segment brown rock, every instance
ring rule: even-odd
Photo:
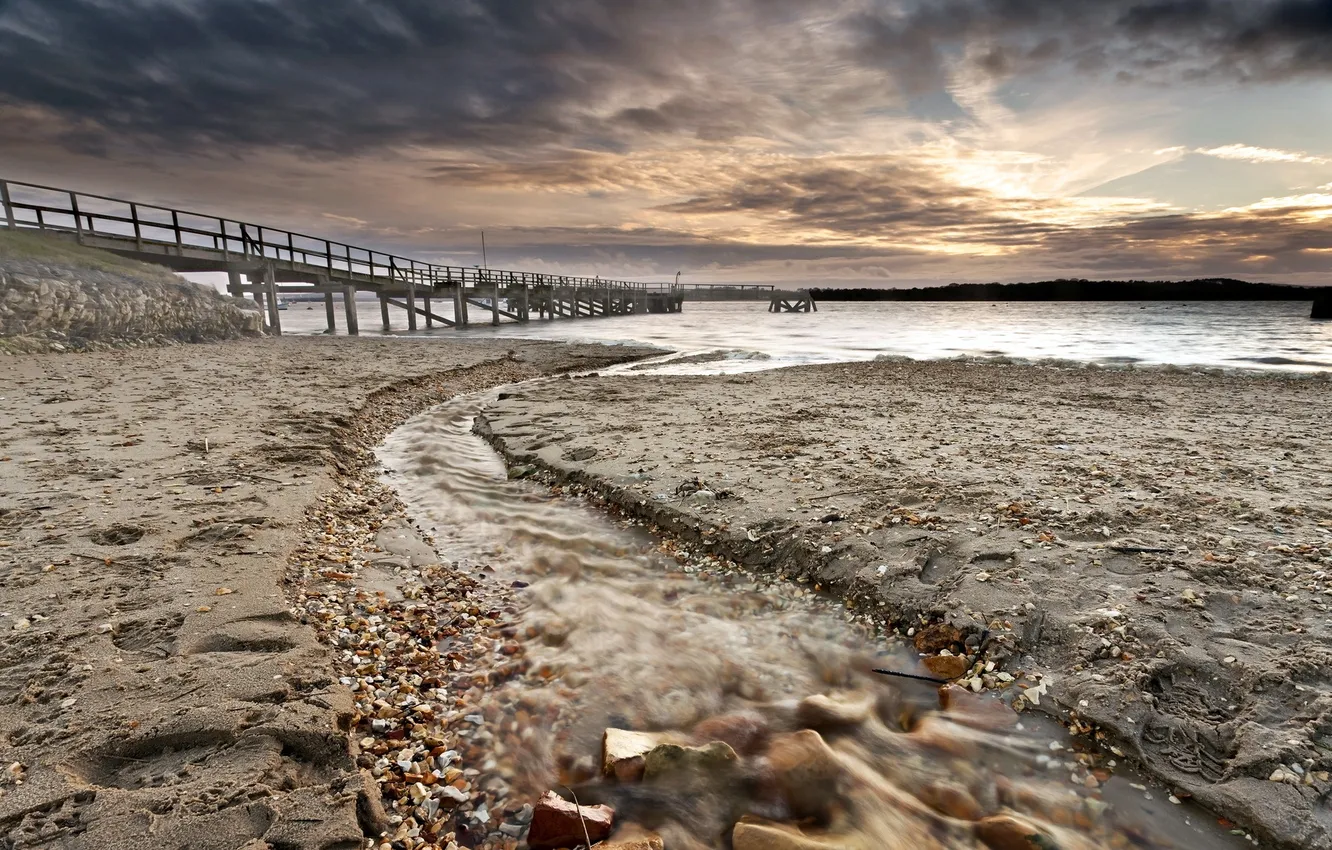
[[[732,833],[732,850],[859,850],[865,846],[863,840],[856,836],[834,835],[813,835],[804,833],[796,827],[761,820],[756,818],[746,817],[736,824]]]
[[[606,805],[588,806],[579,806],[563,799],[549,790],[536,804],[527,838],[528,846],[534,850],[556,850],[587,844],[589,838],[593,843],[607,839],[612,829],[615,811]]]
[[[719,741],[715,741],[701,747],[687,747],[669,743],[658,745],[644,756],[644,780],[656,780],[671,777],[715,777],[727,771],[737,763],[739,757],[729,744]]]
[[[595,850],[664,850],[664,839],[656,833],[644,829],[634,824],[627,824],[616,831],[611,839],[596,846]]]
[[[983,730],[1001,730],[1015,727],[1018,721],[1018,715],[1007,705],[995,698],[976,694],[964,688],[954,685],[946,685],[939,688],[940,706],[947,717],[955,722]]]
[[[962,633],[955,627],[946,623],[937,623],[923,628],[917,632],[914,638],[914,644],[918,652],[929,654],[936,654],[943,649],[952,649],[962,643]]]
[[[974,826],[976,837],[991,850],[1042,850],[1056,846],[1052,838],[1026,819],[1014,814],[1002,814],[983,819]]]
[[[956,679],[966,674],[970,667],[966,657],[953,655],[944,656],[940,655],[923,658],[922,664],[934,676],[945,679]]]
[[[868,693],[853,693],[855,694],[821,695],[814,695],[801,700],[796,711],[797,724],[814,729],[832,729],[840,727],[859,725],[869,718],[875,708],[875,696]]]
[[[768,760],[774,782],[791,812],[799,817],[822,817],[839,793],[838,785],[842,776],[842,768],[835,754],[818,733],[812,730],[803,730],[774,738],[768,752]]]
[[[959,784],[950,782],[939,782],[926,785],[918,794],[920,800],[938,812],[947,816],[968,821],[977,821],[983,817],[984,812],[979,804],[967,789]]]
[[[768,721],[761,715],[755,712],[741,712],[732,714],[720,715],[709,718],[696,725],[692,731],[692,736],[695,741],[702,743],[720,741],[730,745],[737,753],[749,755],[760,751],[768,742],[770,735],[770,727]]]
[[[629,783],[642,780],[644,772],[644,756],[660,744],[674,742],[674,736],[666,733],[640,732],[609,728],[603,732],[602,751],[602,771],[605,776],[615,778],[621,782]]]
[[[958,725],[937,714],[930,714],[921,718],[911,730],[907,737],[910,741],[921,746],[947,753],[962,758],[973,758],[976,754],[976,748],[974,743],[967,735],[958,733],[970,731],[959,729]]]

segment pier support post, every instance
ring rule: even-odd
[[[461,282],[453,288],[452,294],[455,324],[456,328],[467,328],[466,301]]]
[[[331,335],[336,333],[336,311],[334,295],[331,288],[324,293],[324,299],[326,314],[326,320],[327,324],[326,333]]]
[[[409,283],[407,288],[406,299],[408,310],[408,327],[409,331],[417,331],[416,302],[416,293],[414,284]]]
[[[428,290],[423,296],[423,302],[425,313],[425,325],[428,330],[433,328],[433,319],[431,297]]]
[[[386,334],[391,330],[391,326],[388,307],[387,296],[381,291],[378,296],[380,305],[383,330]]]
[[[1327,320],[1332,319],[1332,288],[1324,288],[1316,293],[1313,303],[1310,315],[1311,319],[1322,320]]]
[[[359,335],[359,324],[356,309],[356,287],[353,285],[347,285],[343,287],[343,296],[347,331],[348,335],[353,336]]]
[[[264,267],[263,275],[266,292],[268,316],[269,316],[270,332],[273,336],[282,336],[279,307],[279,301],[275,269],[272,263],[267,263]]]
[[[491,300],[492,320],[492,325],[497,326],[500,324],[499,302],[500,296],[500,289],[498,279],[492,281],[492,296]]]
[[[233,269],[228,269],[227,273],[228,277],[228,293],[233,296],[238,297],[243,297],[244,293],[244,289],[240,272]]]

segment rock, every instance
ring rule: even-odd
[[[970,666],[965,656],[947,655],[941,655],[924,658],[921,662],[931,674],[939,678],[948,679],[956,679],[966,674]]]
[[[814,729],[828,729],[858,725],[868,719],[875,707],[875,696],[866,693],[832,695],[814,695],[801,700],[796,711],[796,720],[800,725]]]
[[[614,810],[605,805],[579,806],[560,797],[551,791],[547,791],[534,807],[533,816],[527,839],[528,846],[533,850],[558,850],[587,844],[588,840],[594,843],[605,840],[610,835],[614,820]]]
[[[914,645],[918,652],[929,654],[937,654],[940,650],[952,648],[962,643],[962,633],[955,627],[946,623],[937,623],[925,627],[918,631],[914,638]]]
[[[936,811],[947,816],[968,821],[976,821],[982,819],[984,812],[980,805],[966,788],[959,784],[951,782],[937,782],[926,785],[918,794],[919,799]]]
[[[798,817],[822,817],[839,794],[839,786],[843,771],[836,755],[817,732],[809,729],[773,738],[767,756],[775,784],[790,810]]]
[[[1031,822],[1015,814],[1002,814],[982,819],[974,827],[976,837],[991,850],[1045,850],[1057,846],[1052,838],[1043,832]]]
[[[859,837],[831,835],[809,835],[792,826],[746,817],[736,824],[732,833],[732,850],[859,850],[866,845]]]
[[[981,730],[1001,730],[1015,727],[1018,721],[1018,715],[1008,706],[1001,701],[990,697],[978,696],[957,685],[946,685],[939,688],[940,707],[950,720]]]
[[[766,746],[771,732],[769,723],[762,715],[755,712],[741,712],[733,714],[719,715],[700,722],[693,729],[691,735],[696,742],[704,743],[714,741],[720,741],[729,745],[738,753],[747,755],[756,753]]]
[[[664,850],[664,839],[656,833],[644,829],[634,824],[626,824],[616,831],[614,836],[606,842],[597,845],[595,850]]]
[[[566,451],[563,456],[565,460],[579,462],[588,460],[596,456],[597,450],[591,447],[578,447]]]
[[[602,749],[602,774],[624,783],[637,782],[643,778],[645,766],[644,757],[655,748],[664,743],[675,743],[674,737],[668,733],[650,733],[608,728],[603,732]]]
[[[724,742],[715,741],[701,747],[688,747],[670,743],[659,744],[644,756],[644,771],[643,776],[645,780],[658,780],[674,776],[689,775],[708,777],[729,769],[738,762],[738,756],[732,747]]]
[[[955,723],[937,714],[930,714],[921,718],[908,734],[908,738],[917,745],[949,754],[961,758],[969,759],[976,756],[976,749],[973,742],[965,735],[958,734],[963,730]]]

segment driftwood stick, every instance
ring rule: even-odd
[[[948,680],[884,669],[873,668],[872,672],[885,675],[939,684],[948,684]]]

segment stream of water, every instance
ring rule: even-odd
[[[987,728],[964,715],[940,712],[936,686],[875,675],[874,666],[910,670],[909,645],[877,635],[871,624],[803,585],[772,576],[758,576],[678,550],[641,529],[533,484],[508,480],[502,460],[471,430],[475,418],[495,392],[458,398],[409,421],[390,437],[379,453],[390,483],[403,497],[418,524],[435,535],[439,554],[498,587],[516,587],[520,610],[515,625],[535,671],[496,689],[487,713],[524,725],[521,750],[496,752],[497,768],[517,792],[537,795],[567,782],[583,799],[612,802],[620,816],[660,830],[671,849],[722,847],[736,818],[747,813],[785,821],[807,815],[867,848],[974,848],[979,846],[968,821],[953,815],[1015,809],[1057,839],[1060,848],[1175,847],[1227,848],[1252,845],[1224,831],[1207,812],[1171,801],[1168,789],[1150,787],[1120,765],[1093,791],[1082,782],[1088,763],[1107,764],[1104,755],[1091,755],[1057,723],[1029,712],[1012,728]],[[690,734],[705,722],[733,737],[741,759],[710,778],[618,785],[599,777],[600,740],[606,727],[674,733],[683,741],[704,743],[710,733]],[[800,811],[773,772],[780,734],[809,723],[799,700],[827,694],[843,707],[866,714],[859,722],[822,724],[841,778],[834,782],[808,766],[809,810]]]

